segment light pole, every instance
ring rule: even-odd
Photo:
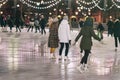
[[[14,16],[13,14],[14,20],[16,19],[16,14],[17,12],[16,13],[17,9],[18,4],[17,6],[17,0],[14,0],[14,7],[13,5],[14,13],[13,12]]]
[[[71,14],[71,0],[68,0],[68,4],[66,9],[68,10],[68,15],[70,18]]]
[[[103,22],[107,22],[106,21],[107,12],[106,14],[107,7],[107,0],[104,0],[104,6],[103,17]]]

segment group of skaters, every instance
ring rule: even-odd
[[[69,47],[71,44],[71,38],[70,29],[70,25],[68,20],[68,16],[64,16],[60,23],[58,21],[57,17],[53,16],[53,17],[50,22],[50,29],[49,27],[50,31],[48,41],[48,47],[50,47],[50,50],[51,58],[54,59],[56,58],[55,54],[55,50],[58,46],[60,44],[59,52],[59,56],[58,60],[61,61],[63,58],[65,62],[66,61],[68,60],[68,55]],[[102,39],[98,37],[95,33],[93,28],[93,24],[92,21],[93,21],[91,17],[87,17],[85,21],[84,22],[83,26],[80,31],[78,35],[76,37],[73,44],[72,45],[75,45],[79,38],[82,37],[80,44],[80,49],[81,51],[79,52],[84,52],[84,56],[82,58],[80,62],[80,66],[78,68],[80,71],[85,70],[87,70],[87,61],[88,57],[91,52],[92,42],[92,37],[99,41],[103,40]],[[64,55],[66,56],[62,57],[63,49],[65,46],[65,53]]]
[[[41,34],[46,34],[45,28],[47,24],[47,22],[44,16],[44,15],[39,16],[41,17],[37,16],[33,17],[34,18],[26,17],[25,22],[25,24],[28,28],[27,32],[29,32],[30,28],[32,33],[33,32],[33,28],[35,28],[35,33],[39,32],[40,33],[41,31]]]
[[[33,17],[29,16],[25,17],[25,19],[20,18],[22,17],[16,16],[16,18],[14,18],[10,15],[6,16],[4,14],[0,15],[0,24],[2,28],[1,31],[5,32],[4,31],[6,32],[7,30],[7,25],[9,28],[11,33],[13,30],[14,25],[16,29],[16,32],[21,32],[21,29],[25,27],[29,29],[27,31],[28,33],[31,29],[31,32],[35,31],[35,33],[40,32],[42,34],[46,34],[45,28],[47,23],[47,21],[44,16],[45,15],[39,15],[41,16],[36,15]]]
[[[69,47],[71,44],[71,38],[70,29],[70,25],[68,20],[68,16],[63,16],[62,21],[61,19],[60,23],[57,17],[57,16],[54,16],[50,18],[48,24],[49,22],[49,34],[48,43],[48,47],[50,47],[50,51],[51,57],[52,59],[56,59],[55,53],[55,49],[58,48],[58,47],[60,43],[59,54],[58,60],[61,61],[63,59],[64,59],[64,61],[68,60],[68,55]],[[78,34],[73,42],[75,42],[72,45],[75,45],[76,43],[79,39],[81,36],[80,47],[80,52],[83,53],[84,51],[84,55],[81,59],[80,64],[77,68],[81,71],[80,72],[86,71],[88,68],[88,64],[87,66],[89,54],[91,53],[91,49],[93,44],[92,43],[92,37],[97,40],[99,41],[103,40],[103,36],[102,34],[104,30],[105,30],[103,25],[101,24],[103,23],[99,23],[97,27],[98,34],[97,35],[94,31],[93,24],[93,18],[92,20],[91,16],[88,16],[81,24],[82,26]],[[118,19],[116,19],[113,23],[113,32],[115,40],[115,46],[117,49],[118,45],[118,42],[119,41],[120,44],[120,20]],[[64,56],[65,54],[64,58],[62,55],[63,49],[65,46],[65,50],[64,54],[65,52]],[[117,38],[119,40],[117,42]]]
[[[63,16],[60,20],[57,16],[58,15],[54,15],[50,17],[49,17],[48,21],[45,20],[44,15],[39,16],[41,17],[36,16],[34,17],[26,17],[24,21],[25,24],[28,28],[27,32],[31,31],[32,33],[34,27],[35,29],[35,33],[40,32],[42,33],[40,34],[46,34],[45,28],[47,24],[49,28],[48,46],[50,49],[51,60],[52,59],[56,59],[55,51],[59,46],[60,43],[59,53],[59,57],[58,59],[60,62],[63,58],[65,62],[66,61],[68,60],[68,56],[69,48],[71,44],[71,36],[70,29],[71,25],[70,25],[68,16],[67,15]],[[91,49],[93,44],[92,43],[92,37],[97,40],[100,41],[103,39],[103,33],[105,29],[104,28],[103,24],[101,23],[98,24],[97,29],[98,34],[97,35],[94,31],[93,24],[93,18],[90,17],[92,16],[88,16],[83,22],[83,20],[79,22],[79,24],[81,28],[78,34],[73,42],[75,42],[71,45],[75,45],[76,43],[79,39],[81,36],[80,47],[80,52],[83,53],[84,51],[84,56],[81,58],[80,65],[78,68],[82,73],[83,70],[87,70],[87,63],[90,52],[91,54]],[[114,36],[115,44],[115,51],[117,51],[118,44],[120,43],[120,19],[117,19],[114,21],[109,20],[107,24],[108,28],[108,37],[110,33],[111,36]],[[10,31],[12,31],[12,27],[13,29],[15,23],[16,27],[16,32],[18,32],[18,29],[21,33],[21,29],[20,27],[21,23],[21,19],[20,18],[16,18],[14,22],[12,18],[10,15],[7,17],[6,17],[2,15],[0,18],[0,21],[2,29],[4,29],[6,26],[7,23],[10,28]],[[66,56],[62,57],[63,50],[65,46],[65,55]]]

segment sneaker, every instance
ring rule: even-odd
[[[56,57],[54,56],[52,56],[51,59],[56,59]]]
[[[50,59],[56,59],[56,57],[52,54],[50,54]]]
[[[84,71],[88,71],[88,65],[86,64],[84,64]]]

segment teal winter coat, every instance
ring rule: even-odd
[[[80,48],[83,50],[91,50],[92,44],[92,37],[95,39],[100,41],[101,40],[95,33],[93,29],[94,28],[89,26],[85,26],[81,28],[81,30],[77,36],[75,40],[76,43],[81,36],[82,36],[82,38],[80,44]]]

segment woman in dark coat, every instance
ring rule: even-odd
[[[113,28],[114,22],[111,20],[110,19],[107,23],[108,29],[108,36],[111,35],[112,37],[113,33]]]
[[[79,38],[82,36],[81,43],[80,41],[80,46],[81,50],[84,50],[84,55],[81,60],[80,65],[81,66],[77,68],[81,71],[82,71],[83,66],[86,71],[87,67],[87,61],[89,54],[91,50],[92,44],[92,37],[95,39],[100,41],[101,40],[95,33],[92,26],[89,25],[90,23],[88,18],[86,18],[86,20],[84,24],[84,27],[81,28],[81,30],[75,39],[75,41],[74,45],[75,45]]]
[[[103,23],[99,23],[97,28],[98,34],[98,35],[102,40],[103,38],[103,36],[104,28],[102,24]]]
[[[52,59],[56,58],[55,55],[54,51],[55,53],[55,48],[59,47],[58,46],[58,40],[59,42],[58,37],[58,18],[55,16],[54,15],[52,23],[49,29],[49,36],[48,43],[48,47],[50,47],[50,50],[51,58],[54,58]]]
[[[113,31],[115,43],[115,51],[117,51],[118,43],[120,44],[120,20],[118,19],[116,19],[114,24]]]
[[[8,17],[7,23],[10,28],[10,32],[12,32],[12,28],[14,25],[14,23],[10,15]]]

